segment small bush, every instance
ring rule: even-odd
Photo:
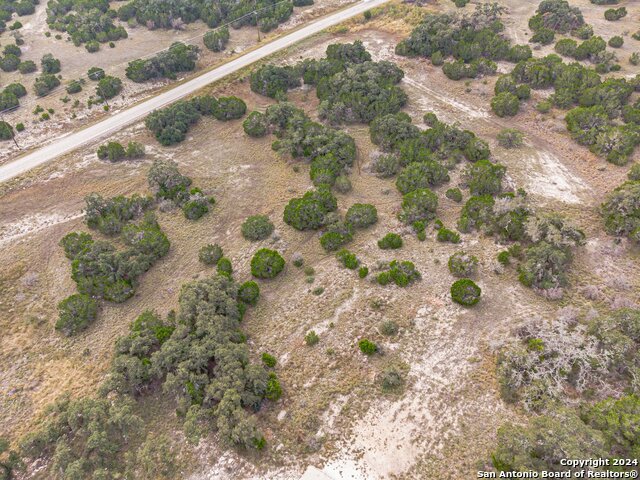
[[[97,67],[92,67],[88,70],[87,74],[88,78],[93,81],[98,81],[102,79],[106,76],[104,69]]]
[[[395,155],[380,155],[373,163],[372,168],[375,173],[381,178],[388,178],[396,175],[400,169],[400,165],[398,159]]]
[[[257,302],[260,294],[260,290],[258,284],[253,281],[247,281],[240,285],[238,292],[238,299],[244,303],[248,305],[254,306]]]
[[[608,45],[613,48],[621,48],[624,43],[624,39],[620,36],[615,36],[611,38],[610,38],[608,42]]]
[[[224,26],[214,30],[210,31],[205,34],[203,38],[204,45],[211,51],[218,52],[224,50],[229,40],[230,36],[228,27]]]
[[[377,214],[377,210],[373,205],[367,204],[353,204],[348,210],[345,217],[346,222],[355,228],[360,229],[366,228],[376,223],[378,219]]]
[[[551,109],[553,105],[550,101],[544,100],[545,101],[540,101],[536,106],[536,110],[539,112],[544,114],[549,112]]]
[[[343,249],[337,252],[336,257],[344,267],[352,270],[356,269],[359,265],[359,261],[356,256],[356,255],[345,249]]]
[[[350,179],[345,175],[339,175],[335,180],[334,187],[339,193],[346,194],[352,190],[352,185]]]
[[[79,80],[74,80],[69,83],[66,87],[66,92],[69,94],[73,94],[78,93],[83,90],[82,89],[82,84]]]
[[[451,200],[452,200],[457,203],[459,203],[463,200],[463,196],[462,193],[460,189],[456,187],[457,188],[452,188],[448,189],[445,193],[445,196]]]
[[[253,276],[257,278],[273,278],[279,274],[284,269],[285,261],[277,251],[264,248],[257,251],[254,255],[251,261],[251,271]]]
[[[508,250],[506,250],[498,253],[497,257],[497,261],[502,265],[508,265],[510,262],[510,254]]]
[[[54,58],[52,54],[45,54],[41,60],[41,66],[43,74],[56,74],[60,72],[61,68],[61,64],[59,60]]]
[[[365,338],[363,338],[358,342],[358,346],[361,352],[366,355],[368,356],[372,355],[376,353],[378,349],[378,346],[373,342]]]
[[[378,377],[381,387],[384,392],[390,392],[395,391],[399,389],[403,386],[405,382],[404,378],[403,373],[400,369],[394,366],[389,366],[380,373]]]
[[[518,113],[519,109],[519,99],[516,95],[509,92],[502,92],[494,97],[491,101],[491,106],[494,113],[500,117],[514,116]]]
[[[446,228],[439,228],[437,235],[437,241],[442,242],[448,242],[456,244],[460,242],[460,235],[456,232],[453,231]]]
[[[359,278],[361,278],[362,279],[367,277],[369,272],[369,271],[368,267],[364,266],[363,266],[359,268],[358,273]]]
[[[393,282],[400,287],[406,287],[411,283],[421,278],[420,273],[415,269],[415,265],[409,261],[405,261],[399,262],[395,260],[389,264],[389,269],[378,274],[376,278],[377,282],[383,286]]]
[[[352,234],[348,231],[330,231],[324,233],[320,238],[320,243],[325,251],[329,252],[337,250],[342,246],[348,243],[352,240]]]
[[[316,345],[319,341],[319,337],[316,333],[315,331],[311,330],[305,336],[305,342],[308,346],[312,346]]]
[[[415,190],[403,196],[402,207],[402,211],[399,216],[400,220],[407,224],[412,225],[419,221],[428,221],[434,218],[438,203],[437,195],[427,188]]]
[[[388,321],[383,321],[380,325],[379,329],[381,334],[387,336],[394,336],[398,333],[399,329],[397,323],[391,320],[386,320]]]
[[[212,198],[207,198],[199,191],[190,195],[188,200],[182,205],[183,214],[190,220],[197,220],[207,213],[209,210],[209,204],[214,202]]]
[[[384,250],[391,249],[398,249],[402,247],[403,243],[402,237],[400,235],[393,233],[389,233],[377,242],[379,248]]]
[[[451,297],[455,302],[464,306],[473,306],[479,302],[481,294],[481,289],[471,280],[467,278],[463,278],[453,283],[451,290]]]
[[[9,140],[13,139],[14,134],[13,133],[13,128],[9,123],[4,121],[0,121],[0,140]]]
[[[504,129],[498,133],[497,138],[499,145],[505,148],[509,149],[513,148],[517,148],[523,145],[524,141],[523,142],[524,134],[518,130],[514,129]]]
[[[216,107],[213,112],[213,117],[220,121],[227,121],[241,118],[246,112],[246,103],[241,99],[234,96],[228,97],[218,97]]]
[[[261,357],[263,364],[267,367],[271,368],[275,367],[277,363],[277,359],[272,355],[268,353],[264,352]]]
[[[25,60],[27,61],[20,62],[18,66],[18,69],[21,74],[26,74],[35,72],[37,69],[36,63],[30,60]]]
[[[303,266],[304,264],[304,259],[301,254],[297,253],[292,256],[292,261],[293,265],[299,268]]]
[[[221,257],[218,261],[216,267],[218,275],[219,274],[229,276],[233,273],[233,269],[232,265],[231,260],[225,257]]]
[[[616,21],[626,16],[627,15],[627,11],[625,7],[619,7],[621,8],[613,9],[613,8],[605,10],[604,15],[605,19],[609,21]]]
[[[209,244],[202,247],[199,251],[198,257],[200,262],[206,265],[216,265],[223,256],[223,251],[221,247],[217,244]]]
[[[245,239],[252,241],[258,241],[269,237],[274,230],[274,226],[273,224],[266,215],[255,215],[247,218],[241,227],[242,234]]]
[[[263,113],[256,111],[252,111],[243,122],[243,128],[246,134],[252,137],[256,138],[265,136],[267,132],[267,121],[265,116]]]
[[[472,276],[476,273],[478,262],[478,258],[463,251],[459,251],[450,256],[448,263],[449,270],[455,277],[468,277]]]
[[[88,295],[84,294],[74,294],[60,302],[58,306],[59,317],[54,328],[67,336],[71,336],[87,328],[97,317],[98,306],[95,300]]]
[[[632,181],[639,181],[640,179],[640,163],[635,163],[630,169],[628,173],[628,179]]]

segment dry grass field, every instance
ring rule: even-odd
[[[419,126],[425,112],[435,112],[442,121],[455,122],[489,142],[495,159],[507,166],[508,183],[526,189],[537,210],[564,213],[586,232],[588,242],[578,253],[570,273],[570,285],[561,301],[549,301],[519,284],[513,269],[502,272],[495,259],[502,246],[476,233],[462,234],[462,244],[438,243],[430,226],[426,242],[419,242],[397,218],[401,199],[393,181],[377,178],[369,168],[376,152],[365,124],[343,127],[357,142],[358,160],[350,175],[354,190],[337,196],[341,212],[356,202],[376,205],[379,218],[377,225],[358,233],[349,248],[368,266],[395,258],[414,262],[423,279],[407,289],[381,286],[346,269],[320,247],[317,233],[299,232],[283,223],[282,214],[287,201],[311,188],[307,164],[278,156],[270,147],[273,137],[252,140],[243,133],[242,120],[223,123],[204,117],[178,146],[162,148],[142,124],[133,125],[113,138],[123,143],[134,140],[148,146],[145,159],[111,164],[98,160],[92,144],[0,187],[0,328],[3,332],[0,351],[0,432],[14,439],[34,427],[44,407],[65,391],[77,396],[90,395],[105,378],[116,337],[125,334],[131,321],[147,308],[165,314],[176,307],[181,284],[210,274],[212,270],[198,262],[198,249],[206,243],[219,243],[233,263],[235,278],[249,280],[251,255],[263,245],[280,251],[289,263],[277,279],[261,282],[261,302],[246,315],[242,325],[256,360],[263,351],[276,355],[284,397],[256,414],[269,446],[258,456],[220,451],[213,436],[196,448],[185,447],[182,475],[194,479],[251,478],[321,478],[320,469],[331,478],[467,479],[489,459],[498,427],[507,420],[520,421],[524,414],[501,400],[495,372],[495,352],[522,322],[534,318],[550,319],[569,306],[585,316],[616,301],[640,302],[639,250],[626,242],[616,244],[604,232],[597,211],[607,193],[625,179],[628,168],[611,165],[569,139],[562,117],[538,113],[533,106],[547,93],[538,90],[514,119],[498,119],[489,108],[496,77],[453,83],[427,60],[397,57],[393,49],[420,17],[419,8],[393,3],[367,23],[359,20],[310,39],[270,60],[277,63],[322,56],[327,44],[361,39],[376,60],[393,60],[406,72],[401,85],[410,96],[406,111]],[[171,158],[201,189],[217,198],[213,211],[196,222],[187,221],[179,211],[157,213],[160,224],[172,243],[170,253],[142,277],[136,296],[121,305],[105,303],[97,321],[87,331],[68,339],[55,333],[56,303],[75,291],[69,264],[57,242],[68,232],[86,229],[81,215],[85,196],[93,191],[105,196],[148,192],[146,173],[155,158]],[[465,250],[481,259],[476,280],[484,292],[481,303],[469,310],[452,303],[447,258],[457,250]],[[91,58],[92,64],[116,64],[142,55],[159,45],[198,34],[198,26],[176,34],[138,30],[112,50],[105,49]],[[538,2],[502,0],[510,12],[504,17],[509,37],[524,43],[530,33],[526,24]],[[277,227],[271,238],[256,244],[243,239],[239,228],[247,215],[267,214]],[[250,109],[263,110],[271,101],[250,91],[248,82],[234,79],[209,88],[214,95],[234,94],[244,99]],[[408,382],[401,394],[382,394],[376,379],[381,370],[392,363],[408,370]],[[459,167],[448,184],[435,190],[439,197],[438,218],[453,228],[462,206],[444,198],[444,190],[458,183]],[[66,79],[86,71],[86,54],[73,61],[73,48],[63,41],[58,50]],[[602,18],[603,8],[578,0],[587,22],[607,40],[613,25]],[[497,146],[496,134],[505,127],[522,129],[526,136],[524,148],[507,150]],[[316,91],[303,87],[290,93],[288,98],[316,118]],[[379,249],[375,242],[389,231],[404,234],[405,247],[391,253]],[[614,29],[635,32],[640,14],[639,2],[626,2],[629,13]],[[629,36],[619,54],[625,76],[639,73],[625,60],[640,44]],[[356,342],[364,336],[381,345],[384,354],[369,358],[359,353]],[[289,260],[298,252],[315,271],[313,284]],[[395,320],[401,327],[397,337],[385,337],[378,331],[382,320]],[[236,52],[252,39],[250,30],[231,36]],[[602,293],[600,300],[587,300],[581,292],[588,285],[597,285]],[[30,32],[41,32],[42,4],[28,26]],[[305,344],[303,335],[310,330],[317,332],[321,341],[311,348]],[[64,122],[41,133],[50,136],[78,124]],[[37,58],[49,45],[38,40],[27,56]],[[443,0],[422,10],[450,9],[454,4]],[[178,427],[172,422],[159,422],[154,428],[171,432]],[[121,106],[144,92],[127,92]],[[208,55],[202,62],[209,66],[222,58]]]

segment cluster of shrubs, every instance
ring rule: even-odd
[[[327,251],[334,251],[352,240],[355,230],[360,229],[365,229],[377,222],[377,209],[372,204],[353,204],[347,211],[343,221],[336,213],[327,214],[322,224],[326,231],[320,236],[320,242],[323,248]]]
[[[187,72],[195,70],[199,48],[193,45],[189,45],[179,42],[175,42],[167,49],[148,59],[138,59],[129,63],[126,69],[126,76],[131,80],[138,83],[144,82],[153,79],[164,78],[175,79],[177,73]]]
[[[360,40],[350,44],[332,44],[327,47],[326,57],[317,60],[307,59],[294,66],[284,66],[264,65],[252,73],[250,79],[251,89],[255,92],[273,98],[281,99],[285,97],[287,90],[300,86],[302,77],[304,83],[316,86],[316,92],[320,101],[319,116],[333,124],[358,122],[369,123],[376,117],[388,113],[396,113],[406,104],[407,96],[397,85],[405,74],[394,64],[386,61],[376,62],[371,61],[371,57]]]
[[[531,49],[525,45],[511,45],[509,41],[501,36],[504,26],[499,19],[503,9],[495,4],[483,4],[477,6],[475,12],[470,15],[446,14],[427,14],[422,22],[411,32],[410,36],[396,46],[396,54],[413,57],[417,56],[429,58],[435,66],[442,65],[445,75],[454,80],[493,74],[497,69],[496,61],[507,61],[516,62],[532,57]],[[444,62],[448,57],[453,57],[454,62]]]
[[[420,239],[425,239],[424,225],[434,218],[438,202],[437,196],[429,189],[449,181],[448,171],[465,158],[470,161],[462,175],[463,183],[470,188],[473,195],[493,194],[501,192],[501,181],[504,174],[504,166],[489,163],[490,151],[486,143],[476,137],[474,133],[439,121],[433,113],[425,114],[424,121],[430,128],[423,131],[411,124],[410,116],[402,113],[379,116],[371,123],[370,130],[371,141],[389,154],[380,157],[374,162],[373,169],[386,177],[393,171],[399,173],[396,183],[398,189],[403,195],[402,210],[398,218],[406,224],[413,225]],[[447,191],[447,196],[457,201],[462,201],[462,195],[458,188]],[[441,238],[456,238],[445,230],[440,233]]]
[[[94,229],[105,235],[111,236],[116,235],[121,233],[126,224],[133,220],[140,218],[146,210],[153,206],[153,198],[149,197],[142,197],[136,194],[130,197],[120,196],[109,198],[105,198],[95,192],[85,197],[86,205],[84,212],[85,216],[85,221],[90,229]]]
[[[186,134],[191,126],[198,122],[202,115],[212,116],[221,121],[226,121],[241,118],[246,112],[246,105],[243,100],[232,96],[215,98],[209,95],[202,95],[189,100],[179,101],[169,106],[151,113],[145,120],[145,125],[156,137],[162,145],[167,146],[182,142],[186,138]]]
[[[638,443],[636,434],[629,434],[631,426],[637,423],[637,412],[640,407],[640,397],[633,394],[627,394],[617,398],[608,398],[592,405],[587,405],[579,412],[567,407],[558,407],[538,416],[534,416],[529,424],[525,426],[507,423],[498,430],[497,448],[491,456],[494,467],[501,471],[551,471],[560,472],[573,471],[572,475],[579,475],[580,470],[562,464],[556,452],[570,451],[581,458],[612,458],[620,454],[623,458],[637,458]],[[637,467],[629,465],[620,467],[622,476],[626,473],[631,476]]]
[[[46,411],[41,427],[20,441],[20,451],[24,459],[51,459],[51,469],[69,478],[99,478],[127,476],[145,465],[139,465],[144,459],[140,452],[149,448],[144,441],[137,454],[122,458],[121,452],[143,442],[145,432],[143,420],[133,412],[161,390],[184,423],[184,434],[190,442],[197,444],[200,438],[212,430],[217,432],[224,445],[246,449],[262,449],[266,442],[250,412],[259,410],[266,400],[277,401],[283,393],[275,372],[250,361],[246,337],[240,329],[240,322],[247,307],[257,302],[260,290],[254,281],[238,285],[229,276],[219,275],[204,280],[185,284],[181,290],[178,313],[171,311],[165,319],[153,311],[145,311],[131,324],[129,334],[117,339],[109,376],[98,390],[97,397],[74,400],[63,398]],[[263,357],[265,365],[272,368],[276,362],[275,357]],[[153,457],[154,462],[164,462],[168,453],[164,452],[160,457]],[[169,478],[151,474],[150,478]]]
[[[566,34],[571,32],[575,32],[585,25],[583,16],[579,8],[570,6],[569,2],[565,0],[542,0],[539,5],[535,15],[529,19],[529,27],[534,33],[530,42],[539,43],[546,45],[552,43],[556,33]]]
[[[0,57],[0,69],[6,72],[10,72],[18,70],[22,73],[25,70],[35,71],[36,67],[34,62],[30,61],[25,62],[21,62],[20,58],[22,54],[22,51],[18,44],[8,44],[3,47],[2,54]],[[23,73],[31,73],[26,71]],[[33,68],[33,70],[29,69]]]
[[[597,72],[578,63],[565,64],[559,56],[554,54],[541,58],[531,59],[518,63],[510,74],[502,76],[496,84],[496,93],[495,102],[501,95],[503,101],[499,102],[497,113],[503,115],[509,115],[517,111],[518,89],[524,85],[536,89],[554,88],[554,93],[549,97],[549,102],[557,107],[565,109],[576,107],[565,115],[567,127],[573,138],[580,144],[589,146],[591,150],[617,165],[626,163],[640,140],[638,134],[638,123],[640,119],[640,101],[632,105],[627,104],[633,92],[640,89],[640,77],[630,79],[616,78],[609,78],[603,81]],[[622,115],[625,125],[612,121]]]
[[[637,424],[637,413],[640,408],[640,398],[632,393],[637,392],[636,372],[639,367],[636,351],[640,345],[640,310],[622,309],[586,321],[564,313],[553,321],[532,321],[518,329],[518,338],[499,353],[497,368],[503,397],[508,401],[521,403],[526,409],[537,413],[528,427],[518,427],[508,424],[498,431],[498,447],[493,456],[494,466],[501,470],[538,469],[563,470],[559,458],[552,452],[571,451],[578,455],[597,455],[603,458],[618,455],[635,457],[640,444],[638,436],[631,432]],[[627,392],[619,398],[600,399],[612,389]],[[577,411],[570,406],[579,403],[581,408]],[[635,469],[634,464],[621,467]],[[572,393],[570,401],[567,395],[569,389]],[[593,398],[601,400],[594,403]]]
[[[0,111],[4,111],[14,109],[19,106],[19,99],[27,94],[27,90],[22,84],[18,83],[13,83],[6,86],[0,93]]]
[[[3,121],[0,121],[0,140],[3,141],[10,140],[14,139],[14,130],[12,126],[7,122]]]
[[[604,12],[604,16],[606,20],[611,21],[616,21],[626,16],[627,15],[627,11],[625,7],[619,7],[621,8],[613,9],[615,8],[608,9]]]
[[[47,22],[50,28],[54,30],[67,33],[75,46],[86,44],[86,48],[90,53],[99,50],[101,43],[112,42],[129,37],[124,27],[114,25],[113,20],[116,15],[116,11],[109,9],[109,3],[102,0],[73,0],[67,1],[53,0],[47,3]]]
[[[561,217],[556,215],[544,216],[536,215],[529,206],[524,192],[520,191],[516,194],[512,193],[501,194],[495,198],[488,194],[470,197],[463,207],[457,228],[464,233],[475,229],[489,235],[496,235],[502,242],[518,241],[526,245],[526,249],[513,249],[513,258],[523,259],[518,268],[520,281],[526,286],[542,290],[559,289],[567,284],[566,272],[573,257],[572,248],[584,244],[584,234]],[[507,257],[502,263],[508,263]]]
[[[296,67],[286,66],[282,67],[270,64],[266,64],[251,73],[250,78],[250,87],[253,92],[272,98],[279,99],[285,98],[287,90],[301,86],[300,71]]]
[[[150,189],[155,193],[156,198],[160,201],[169,201],[181,208],[186,218],[192,220],[196,220],[200,218],[209,211],[209,205],[216,203],[214,198],[205,196],[201,190],[196,187],[189,189],[193,181],[188,177],[183,175],[179,172],[176,162],[166,159],[158,159],[153,162],[148,174],[148,181]]]
[[[212,51],[217,52],[224,50],[228,42],[230,37],[228,26],[224,26],[208,32],[204,35],[203,40],[204,44],[206,48]]]
[[[356,149],[354,139],[344,132],[325,126],[310,119],[304,111],[287,102],[283,102],[269,106],[264,113],[253,111],[243,123],[243,128],[248,135],[254,137],[261,137],[271,132],[277,137],[277,141],[273,142],[272,149],[295,158],[305,159],[311,162],[310,176],[313,182],[318,188],[323,186],[339,188],[341,185],[349,183],[345,174],[348,168],[352,166],[356,156]]]
[[[621,237],[626,237],[636,242],[640,242],[640,176],[634,174],[633,169],[630,175],[631,179],[615,189],[607,198],[601,208],[605,229],[609,234]]]
[[[96,298],[119,303],[123,302],[135,294],[138,277],[148,270],[161,258],[167,254],[170,244],[153,215],[149,212],[140,223],[120,224],[128,217],[134,216],[146,201],[141,199],[117,199],[111,202],[92,197],[88,203],[90,215],[87,219],[88,224],[110,233],[121,232],[122,241],[127,248],[119,251],[113,244],[105,241],[94,241],[90,234],[82,233],[69,233],[60,242],[72,264],[72,277],[80,294],[59,303],[59,318],[55,328],[69,336],[87,327],[96,315]]]
[[[593,36],[579,43],[572,39],[566,38],[558,41],[554,47],[555,51],[560,55],[582,61],[587,60],[595,65],[606,63],[612,61],[614,57],[606,51],[607,42],[599,36]],[[612,43],[616,44],[615,39]]]
[[[33,14],[35,11],[35,5],[38,4],[38,0],[0,0],[0,33],[5,31],[7,22],[11,20],[14,13],[18,16],[23,16]]]
[[[376,279],[379,284],[384,286],[393,283],[400,287],[405,287],[421,278],[420,273],[415,269],[415,265],[409,261],[399,261],[395,260],[384,266],[384,270],[377,275]]]
[[[111,76],[105,76],[98,81],[95,89],[96,93],[100,99],[104,100],[108,100],[113,98],[117,95],[122,91],[122,82],[119,78]]]
[[[175,2],[164,2],[161,9],[154,0],[133,0],[118,9],[117,15],[120,20],[128,22],[133,25],[138,24],[145,25],[148,29],[165,28],[181,29],[185,23],[192,23],[200,19],[211,28],[230,23],[233,28],[237,29],[247,25],[258,26],[262,32],[271,31],[291,16],[294,6],[312,5],[314,0],[296,0],[280,2],[275,0],[242,0],[238,1],[220,0],[213,3],[203,0],[191,0]]]
[[[118,142],[109,142],[106,144],[100,146],[97,151],[98,158],[102,160],[107,160],[111,162],[117,162],[124,159],[136,159],[144,157],[145,153],[145,146],[137,142],[132,141],[127,144],[126,148]]]

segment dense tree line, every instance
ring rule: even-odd
[[[47,23],[51,29],[67,33],[76,46],[86,43],[91,43],[94,47],[87,46],[89,51],[96,51],[100,44],[129,37],[124,27],[115,25],[113,20],[116,16],[116,12],[109,8],[109,2],[104,0],[50,0],[47,5]]]
[[[130,160],[140,158],[145,155],[145,146],[137,142],[129,142],[125,148],[123,145],[118,142],[108,142],[108,143],[100,146],[97,151],[98,158],[102,160],[107,160],[111,162],[117,162],[125,158]]]
[[[157,457],[147,458],[148,441],[141,444],[145,430],[137,410],[144,408],[150,394],[160,389],[173,400],[177,414],[184,420],[185,435],[190,442],[197,443],[201,437],[212,430],[217,431],[225,445],[241,448],[262,449],[266,442],[251,413],[257,411],[266,400],[278,401],[283,391],[274,372],[251,362],[245,336],[240,329],[240,321],[247,307],[257,302],[260,290],[255,282],[236,283],[229,276],[219,275],[205,280],[184,284],[180,296],[178,313],[172,312],[164,319],[155,312],[145,311],[131,325],[129,334],[117,339],[110,374],[99,390],[96,397],[72,400],[64,396],[47,410],[38,429],[21,439],[19,452],[23,459],[50,459],[50,469],[68,478],[86,478],[137,477],[136,470],[142,468],[157,472],[161,469],[157,464],[169,463],[168,451]],[[132,444],[140,447],[132,452]]]
[[[317,95],[320,100],[319,116],[333,124],[358,122],[369,123],[377,116],[397,112],[406,104],[407,97],[403,90],[397,86],[405,73],[394,64],[386,61],[372,62],[371,57],[360,40],[350,44],[332,44],[327,47],[326,56],[318,60],[307,59],[294,66],[284,66],[264,65],[252,73],[250,77],[251,88],[254,92],[274,98],[282,99],[288,90],[299,86],[301,76],[305,84],[315,85]]]
[[[221,121],[226,121],[240,118],[246,113],[246,103],[237,97],[222,97],[216,98],[209,95],[202,95],[189,100],[179,101],[169,106],[151,113],[145,120],[146,127],[155,134],[157,140],[163,145],[168,146],[183,141],[190,127],[199,121],[201,115],[212,116]]]
[[[129,63],[126,69],[126,77],[137,83],[145,82],[152,79],[163,78],[175,79],[177,73],[189,72],[195,70],[199,49],[193,45],[189,45],[179,42],[175,42],[167,49],[148,59],[141,59],[135,60]]]
[[[227,0],[217,0],[213,2],[202,0],[133,0],[118,9],[117,15],[120,20],[129,22],[134,21],[150,29],[161,28],[180,28],[185,23],[192,23],[199,19],[206,23],[211,29],[227,23],[236,29],[246,25],[258,26],[262,32],[267,32],[272,30],[291,16],[294,6],[313,4],[312,0],[302,2],[298,0],[282,2],[275,0],[242,0],[238,2],[234,2]]]
[[[532,57],[531,48],[524,45],[511,45],[509,41],[500,34],[505,28],[499,19],[503,9],[495,4],[483,4],[477,6],[475,12],[471,15],[447,14],[427,14],[421,24],[413,30],[408,38],[396,45],[396,54],[412,57],[417,56],[431,58],[433,65],[443,65],[443,71],[449,78],[457,80],[495,73],[497,67],[494,62],[504,60],[516,62]],[[451,56],[455,61],[447,63],[443,61]]]

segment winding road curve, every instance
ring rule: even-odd
[[[0,166],[0,182],[6,181],[54,159],[59,156],[74,150],[85,144],[109,135],[142,118],[153,111],[176,101],[271,54],[288,47],[305,38],[344,21],[371,8],[384,4],[388,0],[363,0],[355,5],[317,20],[312,23],[281,37],[227,63],[204,73],[171,89],[105,119],[91,126],[58,139],[49,144]]]

